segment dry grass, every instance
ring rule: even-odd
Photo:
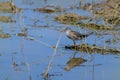
[[[15,12],[19,11],[21,10],[17,8],[14,4],[15,3],[7,2],[1,2],[0,5],[0,12],[4,12],[13,13],[17,13]]]
[[[47,79],[49,71],[51,68],[53,62],[56,55],[59,44],[62,34],[60,32],[58,38],[56,45],[52,56],[49,62],[46,70],[43,76],[45,80]]]
[[[94,53],[107,54],[120,54],[120,50],[115,49],[111,48],[107,48],[96,46],[94,46],[86,44],[79,44],[81,45],[77,45],[65,46],[66,49],[76,50],[81,52],[85,52],[90,54]]]
[[[66,24],[72,24],[78,22],[82,20],[88,19],[88,17],[79,15],[75,13],[68,13],[66,14],[62,14],[55,17],[55,20],[61,23]]]

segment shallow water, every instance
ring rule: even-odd
[[[50,62],[51,58],[53,60],[52,63],[51,67],[48,73],[48,77],[47,80],[74,80],[72,79],[79,80],[119,80],[120,78],[119,73],[120,75],[120,68],[119,70],[120,64],[119,65],[120,61],[119,62],[120,57],[119,55],[115,55],[109,54],[104,55],[96,53],[97,54],[89,54],[82,52],[63,49],[67,45],[73,44],[73,42],[66,37],[65,33],[58,31],[63,29],[66,27],[70,27],[75,30],[79,31],[77,27],[68,25],[64,25],[54,21],[54,17],[65,12],[59,12],[50,14],[41,12],[33,11],[33,9],[45,6],[46,5],[58,5],[63,7],[64,8],[68,8],[67,12],[74,12],[83,15],[90,16],[92,15],[88,12],[81,10],[73,9],[69,9],[70,6],[78,6],[79,4],[79,0],[75,0],[73,3],[72,0],[63,0],[65,1],[57,0],[49,0],[51,1],[43,0],[14,0],[15,5],[20,8],[22,8],[22,12],[14,14],[8,13],[0,13],[3,17],[3,15],[13,17],[13,18],[16,22],[15,24],[14,22],[4,23],[0,22],[1,23],[0,27],[2,28],[2,32],[0,33],[8,33],[12,36],[9,38],[0,38],[0,66],[1,64],[0,71],[0,80],[30,80],[30,76],[32,80],[44,80],[43,75],[46,71],[47,67]],[[111,44],[105,43],[105,40],[112,39],[114,38],[114,35],[108,35],[100,36],[92,35],[90,36],[84,40],[80,41],[78,41],[78,45],[80,43],[87,43],[92,45],[95,44],[99,46],[101,46],[120,49],[120,44],[119,40]],[[66,67],[66,63],[72,58],[75,53],[75,57],[77,58],[81,57],[87,60],[88,61],[84,63],[77,67],[73,68],[69,71],[65,71],[64,68]],[[27,37],[21,36],[16,36],[17,33],[25,32],[24,31],[27,27]],[[54,57],[52,57],[55,51],[55,48],[51,48],[51,47],[55,47],[57,43],[59,38],[60,38],[60,40],[57,51]],[[85,29],[81,29],[80,32],[87,33]],[[97,3],[98,0],[96,0]]]

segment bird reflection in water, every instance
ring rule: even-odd
[[[66,63],[66,68],[65,66],[64,70],[69,71],[73,68],[79,66],[83,63],[87,61],[88,60],[84,59],[81,57],[77,58],[73,57]]]

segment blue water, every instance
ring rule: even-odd
[[[15,5],[18,7],[23,9],[24,10],[20,13],[13,14],[7,13],[0,13],[0,15],[5,15],[13,17],[16,22],[17,23],[4,23],[0,22],[0,26],[3,27],[3,33],[7,33],[11,34],[11,37],[6,39],[0,38],[0,80],[30,80],[30,75],[32,79],[33,80],[44,80],[42,74],[45,73],[47,67],[55,50],[55,49],[50,47],[54,47],[58,40],[60,34],[61,36],[59,44],[58,49],[52,63],[51,67],[49,71],[49,76],[47,80],[120,80],[120,68],[119,70],[120,64],[120,56],[118,55],[114,55],[110,54],[106,55],[102,55],[97,53],[95,54],[89,54],[82,52],[77,52],[70,50],[68,50],[64,49],[64,46],[69,45],[74,43],[66,37],[65,33],[61,32],[60,32],[56,29],[63,29],[66,27],[70,27],[75,30],[79,31],[77,27],[68,25],[64,25],[54,21],[54,17],[62,13],[53,13],[51,14],[34,11],[33,10],[33,9],[45,6],[46,5],[54,5],[61,6],[64,8],[68,8],[71,6],[78,6],[79,0],[71,1],[73,0],[51,0],[46,2],[43,0],[14,0]],[[104,40],[111,38],[113,38],[114,37],[110,35],[106,36],[100,36],[92,35],[90,36],[84,40],[82,40],[83,43],[95,44],[99,46],[108,46],[114,48],[116,45],[119,50],[120,48],[118,48],[120,43],[119,42],[114,44],[104,44]],[[80,66],[73,68],[69,71],[65,71],[64,69],[66,66],[66,64],[71,58],[76,52],[76,57],[81,57],[87,59],[87,62],[84,63]],[[71,10],[70,9],[66,12],[73,12],[86,16],[91,16],[90,12],[75,9]],[[14,35],[21,32],[22,32],[24,28],[28,28],[27,32],[28,36],[26,37],[22,37]],[[86,33],[86,29],[81,29],[81,32]],[[13,66],[13,62],[17,64],[17,66]],[[86,0],[87,3],[90,0]],[[98,0],[94,1],[98,3]],[[30,40],[31,37],[34,40]],[[81,41],[78,41],[78,43],[81,43]],[[34,22],[37,21],[36,23]]]

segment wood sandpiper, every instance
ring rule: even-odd
[[[66,34],[69,39],[73,40],[74,45],[76,45],[76,42],[74,41],[80,40],[86,37],[87,37],[93,33],[94,32],[92,32],[88,34],[81,34],[78,32],[71,30],[71,28],[65,28],[64,31],[66,31]]]

